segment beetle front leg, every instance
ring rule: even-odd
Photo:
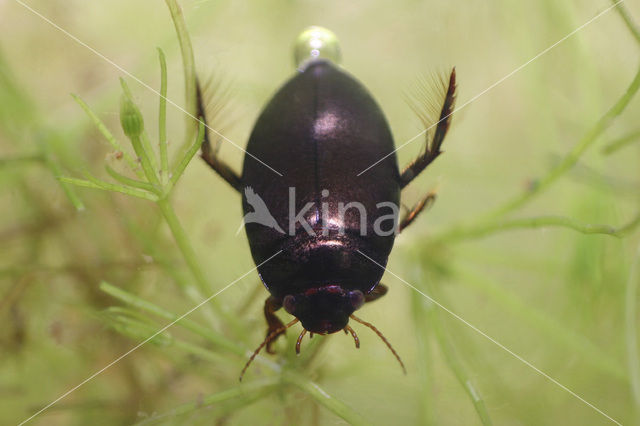
[[[208,135],[208,129],[205,127],[205,134],[201,149],[201,156],[210,167],[221,177],[238,192],[242,192],[243,186],[241,177],[229,166],[218,158],[218,148],[214,149],[211,145]],[[206,115],[204,103],[202,97],[202,90],[198,82],[197,87],[198,115],[203,121],[207,128]]]
[[[275,351],[271,349],[271,345],[277,340],[277,338],[285,333],[284,325],[282,321],[275,315],[275,312],[282,307],[282,302],[274,297],[269,295],[265,302],[264,311],[265,317],[268,327],[267,331],[266,336],[268,336],[275,331],[281,329],[282,331],[280,332],[269,341],[266,346],[266,351],[271,354],[275,354]]]
[[[451,72],[449,79],[448,85],[435,131],[430,143],[428,139],[430,133],[427,133],[427,139],[424,153],[422,154],[407,166],[400,175],[400,184],[402,189],[416,178],[424,169],[442,153],[441,149],[442,143],[450,126],[454,105],[456,93],[456,74],[454,68]]]
[[[409,226],[424,209],[431,206],[436,199],[436,195],[435,191],[432,191],[427,194],[407,212],[401,220],[398,226],[398,233],[402,232],[405,228]]]

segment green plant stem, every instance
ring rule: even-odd
[[[155,202],[159,199],[153,194],[134,188],[132,188],[101,181],[93,177],[89,180],[77,179],[78,178],[59,177],[58,180],[65,184],[70,184],[82,187],[104,190],[114,192],[118,192]]]
[[[141,340],[148,344],[164,347],[168,347],[174,343],[174,338],[166,329],[162,333],[158,333],[158,329],[154,325],[141,315],[128,309],[117,307],[111,307],[102,313],[105,322],[112,328],[119,333],[125,335],[134,340]]]
[[[98,129],[99,131],[117,153],[122,151],[123,157],[131,169],[136,173],[139,178],[144,177],[142,172],[131,155],[123,149],[120,144],[97,115],[81,98],[74,94],[71,94],[72,98],[77,102]]]
[[[433,237],[432,242],[440,242],[445,241],[450,243],[463,240],[483,237],[490,234],[517,229],[525,229],[549,227],[560,227],[574,230],[584,234],[600,234],[618,237],[624,236],[640,224],[640,214],[626,224],[619,227],[601,224],[583,224],[571,218],[558,216],[546,216],[530,218],[525,218],[476,224],[467,227],[461,226],[452,229],[447,233],[438,234]]]
[[[250,383],[240,386],[236,386],[230,389],[226,390],[204,397],[201,401],[188,403],[175,408],[164,414],[155,415],[136,424],[138,426],[145,425],[163,419],[169,420],[174,417],[190,413],[199,409],[237,399],[245,399],[253,402],[257,398],[265,397],[273,393],[279,384],[277,378],[270,378]]]
[[[45,163],[55,178],[59,181],[64,193],[76,210],[83,211],[85,207],[82,201],[76,193],[74,189],[69,185],[69,182],[64,182],[61,178],[63,172],[55,159],[48,140],[43,140],[37,135],[35,139],[41,151],[45,161]]]
[[[190,243],[189,239],[176,214],[172,206],[166,197],[157,201],[158,206],[186,262],[196,281],[197,287],[197,297],[201,302],[205,296],[210,294],[212,290],[200,265],[197,259],[195,251]],[[221,310],[216,300],[211,300],[208,304],[218,310]]]
[[[155,193],[157,195],[161,195],[161,191],[152,185],[147,182],[138,181],[122,175],[109,166],[105,164],[105,168],[108,174],[114,179],[124,185]]]
[[[8,157],[0,158],[0,167],[3,167],[11,165],[19,165],[23,163],[36,162],[43,162],[46,160],[42,154],[33,154],[31,155],[21,155],[13,157]]]
[[[130,139],[142,167],[144,173],[147,179],[151,184],[159,187],[160,183],[156,174],[153,166],[150,160],[144,147],[141,139],[139,136],[133,135]]]
[[[487,215],[488,219],[501,216],[522,206],[549,187],[553,183],[575,165],[578,160],[582,155],[612,123],[613,119],[622,113],[640,87],[640,69],[639,67],[630,85],[620,99],[609,109],[564,158],[561,162],[550,171],[547,175],[542,178],[529,190],[500,206],[492,212]]]
[[[197,138],[196,140],[182,158],[176,165],[174,169],[171,173],[169,181],[166,187],[167,192],[171,190],[175,185],[192,159],[194,155],[198,152],[202,144],[204,139],[205,133],[204,123],[201,121],[199,121],[199,126]]]
[[[176,0],[165,0],[170,12],[177,34],[182,56],[185,81],[186,108],[187,112],[185,128],[186,128],[185,140],[178,151],[179,155],[185,151],[192,144],[197,127],[197,121],[193,118],[197,116],[196,83],[195,61],[191,42],[182,11]]]
[[[173,236],[188,266],[196,281],[197,287],[192,288],[195,292],[188,289],[188,293],[193,300],[199,303],[210,294],[212,290],[202,268],[201,268],[194,250],[184,229],[180,223],[174,210],[167,198],[162,198],[157,201],[157,204],[170,229]],[[203,306],[206,317],[214,325],[216,321],[209,307],[213,307],[233,330],[237,336],[244,336],[245,329],[236,317],[220,307],[216,300],[212,299]]]
[[[498,220],[504,215],[523,206],[546,189],[575,165],[581,156],[611,124],[614,118],[621,114],[640,88],[640,69],[639,67],[632,81],[625,92],[618,100],[598,121],[563,159],[560,163],[553,168],[549,173],[539,180],[534,187],[506,202],[489,212],[481,216],[478,220],[468,224],[457,224],[442,232],[434,240],[441,242],[447,241],[451,238],[458,239],[463,239],[467,236],[473,236],[479,233],[487,233],[483,230],[490,228],[500,229],[505,225]],[[588,226],[581,225],[569,220],[570,228],[578,230],[593,229]],[[561,224],[556,220],[555,226],[567,226],[567,220],[563,219],[565,223]],[[522,223],[513,222],[513,227],[522,227]]]
[[[194,355],[206,361],[219,365],[223,362],[228,360],[222,353],[213,351],[202,346],[188,342],[174,336],[167,331],[155,336],[154,335],[159,327],[138,312],[128,309],[117,307],[111,307],[106,310],[106,315],[108,319],[108,324],[121,334],[126,335],[133,339],[145,341],[153,335],[154,337],[147,342],[165,348],[172,347],[189,354]]]
[[[480,277],[478,273],[471,272],[465,266],[457,265],[453,270],[454,276],[466,286],[479,292],[483,298],[486,298],[521,320],[525,323],[539,331],[547,338],[566,348],[571,353],[579,353],[585,362],[593,367],[622,381],[626,382],[628,378],[621,364],[585,337],[569,329],[564,325],[547,314],[530,306],[517,297],[506,290],[507,286],[500,286],[484,278]]]
[[[635,39],[640,45],[640,30],[631,17],[624,3],[619,0],[611,0],[613,4],[618,4],[616,8],[630,31]]]
[[[431,355],[431,347],[430,342],[432,328],[428,317],[431,303],[428,299],[423,298],[418,292],[411,292],[411,298],[412,318],[415,329],[418,357],[420,361],[418,367],[419,382],[425,384],[421,386],[420,395],[420,424],[425,425],[434,425],[436,416],[433,401],[432,403],[434,381],[433,368],[433,358]]]
[[[167,104],[167,67],[165,55],[162,49],[158,48],[158,52],[161,69],[161,83],[159,105],[159,140],[160,162],[161,164],[160,169],[162,182],[164,185],[168,181],[169,169],[168,156],[166,118]]]
[[[178,320],[179,316],[126,291],[105,282],[100,283],[100,289],[111,296],[133,307],[150,313],[159,317],[170,321],[174,321]],[[176,324],[203,338],[217,346],[237,355],[242,357],[246,354],[246,350],[241,346],[219,334],[208,327],[204,327],[191,320],[186,318],[181,318]]]
[[[148,135],[146,131],[142,131],[141,137],[142,145],[148,157],[153,170],[155,171],[159,170],[158,160],[157,160]]]
[[[625,323],[627,358],[627,362],[631,389],[636,415],[640,415],[640,355],[638,351],[638,332],[637,323],[638,319],[637,308],[637,290],[639,278],[638,270],[640,259],[640,244],[636,250],[626,286],[625,303]]]
[[[175,323],[198,336],[203,338],[217,346],[243,358],[248,358],[253,352],[245,349],[237,343],[228,339],[222,335],[216,332],[210,327],[205,327],[187,318],[183,318]],[[146,311],[161,318],[171,321],[177,321],[179,316],[137,296],[103,281],[100,285],[101,290],[115,298],[138,309]],[[255,357],[255,362],[259,363],[278,373],[281,371],[281,367],[277,364],[266,358],[259,355]]]
[[[439,312],[431,302],[428,310],[430,321],[435,332],[436,338],[443,353],[445,360],[454,374],[456,378],[470,399],[479,418],[480,422],[484,425],[491,425],[492,423],[487,410],[483,399],[473,384],[464,367],[452,343],[445,332]],[[433,292],[433,286],[430,286],[430,292]],[[437,300],[443,300],[439,296]]]
[[[352,425],[368,425],[369,423],[358,413],[338,399],[332,396],[313,382],[300,376],[285,372],[283,376],[284,381],[295,386],[313,398],[318,403],[326,408]]]
[[[623,147],[627,145],[640,139],[640,130],[633,132],[629,134],[614,140],[605,146],[602,150],[602,154],[608,155],[613,153]]]

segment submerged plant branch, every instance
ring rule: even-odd
[[[58,178],[63,174],[59,162],[68,152],[67,144],[62,143],[62,138],[57,131],[44,124],[48,115],[40,113],[38,106],[31,100],[29,95],[18,83],[11,71],[9,63],[0,51],[0,127],[3,131],[3,135],[21,142],[33,137],[38,149],[34,157],[32,153],[26,155],[22,154],[17,157],[0,159],[0,167],[30,161],[41,161],[53,176],[67,198],[77,211],[83,211],[85,206],[72,185],[62,182]],[[10,122],[12,126],[4,126]]]
[[[54,176],[59,182],[65,194],[76,210],[83,211],[85,208],[84,204],[73,188],[73,186],[58,179],[62,176],[62,172],[61,168],[55,159],[49,143],[49,141],[41,140],[39,136],[36,136],[36,141],[41,151],[44,158],[44,162]]]
[[[433,356],[431,355],[432,325],[429,321],[428,315],[431,308],[430,301],[421,297],[416,291],[411,294],[411,304],[412,318],[415,329],[414,333],[417,349],[417,354],[420,361],[417,366],[417,372],[420,383],[423,383],[418,396],[419,404],[419,423],[426,425],[434,425],[436,416],[435,409],[432,399],[433,390],[436,386],[433,362]]]
[[[106,191],[117,192],[155,202],[158,202],[158,197],[145,191],[134,188],[102,181],[94,178],[87,180],[65,177],[58,178],[61,182],[87,188],[106,190]]]
[[[638,282],[640,278],[638,271],[640,260],[640,244],[636,249],[629,274],[626,286],[625,299],[625,325],[627,361],[629,378],[636,416],[640,416],[640,354],[638,348],[638,329],[637,325],[638,317],[637,307],[638,287]]]
[[[611,0],[613,4],[617,4],[616,8],[630,31],[635,39],[640,45],[640,29],[633,20],[630,15],[625,5],[622,1],[618,0]]]
[[[174,169],[170,174],[169,179],[166,185],[167,190],[170,191],[177,182],[180,177],[183,173],[187,166],[196,154],[200,148],[204,140],[205,134],[204,121],[199,121],[198,135],[196,140],[189,149],[183,156],[181,160],[177,163]]]
[[[352,425],[368,425],[369,423],[358,413],[338,399],[328,393],[314,382],[297,375],[286,372],[283,375],[284,381],[298,388],[314,399],[318,403],[326,408]]]
[[[612,123],[614,119],[622,113],[640,88],[640,69],[639,67],[632,81],[625,92],[619,99],[597,122],[565,157],[565,158],[546,175],[539,180],[527,191],[500,206],[485,216],[488,218],[493,218],[501,216],[514,210],[524,205],[546,189],[576,164],[578,160],[582,155]]]
[[[43,162],[45,159],[42,154],[34,154],[30,155],[21,155],[10,157],[4,157],[0,158],[0,167],[10,166],[11,165],[21,165],[22,163],[37,162]]]
[[[640,140],[640,130],[638,130],[619,138],[614,140],[608,144],[602,149],[602,153],[606,155],[612,154],[621,148],[634,142]]]
[[[146,136],[143,116],[133,100],[133,96],[125,81],[121,79],[123,93],[121,98],[120,117],[121,125],[137,156],[137,161],[128,161],[131,170],[137,173],[139,181],[120,174],[106,165],[106,171],[118,182],[117,184],[101,181],[87,173],[87,180],[72,178],[61,178],[61,182],[87,187],[122,193],[155,202],[159,208],[183,256],[188,267],[195,279],[196,287],[189,286],[185,289],[187,294],[194,302],[199,303],[211,292],[211,288],[199,263],[194,250],[169,200],[172,190],[202,142],[204,137],[204,124],[199,120],[199,132],[192,144],[191,149],[181,157],[170,179],[163,179],[162,165],[158,166],[156,155]],[[121,146],[98,117],[83,101],[74,97],[92,119],[102,133],[116,150],[122,151]],[[203,312],[211,324],[215,324],[216,320],[211,311],[212,306],[229,319],[229,315],[220,308],[216,301],[211,301],[204,307]],[[231,323],[237,325],[232,318]],[[143,170],[138,167],[138,162]]]
[[[427,311],[429,321],[433,328],[435,335],[447,364],[471,401],[481,423],[486,426],[492,424],[492,422],[483,399],[479,392],[473,384],[453,344],[445,332],[440,315],[440,310],[435,308],[432,302],[428,300]],[[434,286],[428,285],[431,293],[434,291]],[[417,291],[412,297],[419,297]]]
[[[228,401],[235,400],[245,401],[249,403],[261,398],[269,396],[279,385],[279,379],[275,378],[270,378],[259,381],[257,381],[244,385],[235,387],[204,397],[200,401],[184,404],[162,414],[154,415],[140,422],[136,423],[136,426],[147,425],[161,420],[165,420],[182,415],[191,413],[195,411],[208,408],[215,404],[220,404]]]
[[[108,174],[115,180],[126,186],[128,186],[150,192],[154,193],[159,196],[161,196],[160,190],[154,186],[146,182],[136,180],[123,175],[114,170],[110,166],[106,165],[105,168]]]
[[[127,151],[123,149],[121,145],[94,111],[78,96],[74,94],[70,94],[73,98],[80,106],[91,120],[99,131],[116,152],[121,152],[130,169],[134,171],[140,179],[143,177],[142,172],[131,155]]]
[[[171,321],[176,321],[179,316],[135,295],[115,286],[103,281],[100,285],[100,289],[104,292],[126,304],[136,308],[150,313],[161,318]],[[181,318],[176,324],[205,339],[215,345],[239,356],[244,356],[247,351],[239,345],[208,327],[204,327],[193,321],[186,318]]]
[[[471,226],[461,226],[452,229],[448,232],[434,236],[432,243],[440,243],[444,241],[451,243],[468,239],[480,238],[491,234],[518,229],[525,229],[555,227],[567,228],[585,234],[595,234],[610,235],[616,237],[623,237],[640,225],[640,213],[635,218],[625,225],[618,227],[602,224],[585,224],[571,218],[559,216],[545,216],[529,218],[524,218],[490,222],[482,224],[475,224]]]
[[[604,351],[584,336],[575,332],[546,313],[535,309],[507,290],[507,286],[499,285],[471,270],[465,265],[461,264],[449,269],[460,282],[480,293],[482,297],[487,299],[538,331],[557,344],[566,347],[569,352],[581,354],[585,362],[601,371],[614,377],[618,380],[625,382],[629,379],[620,362]]]
[[[185,125],[186,129],[185,138],[181,148],[177,151],[180,153],[186,151],[193,139],[197,128],[197,124],[192,117],[197,117],[196,75],[194,56],[190,38],[181,9],[176,0],[165,0],[170,12],[178,38],[182,56],[185,82],[185,86],[186,108],[187,112]]]
[[[582,155],[611,124],[616,117],[622,113],[640,88],[640,69],[639,67],[632,81],[625,92],[618,100],[598,121],[566,156],[531,188],[527,191],[515,197],[499,206],[472,223],[454,225],[435,236],[433,240],[440,243],[485,235],[496,230],[529,227],[538,227],[542,225],[567,227],[585,233],[623,234],[638,225],[638,217],[631,223],[619,229],[611,228],[605,225],[585,225],[571,219],[552,217],[506,221],[500,219],[505,215],[523,206],[529,202],[536,196],[548,188],[576,164]]]
[[[166,182],[169,176],[169,171],[166,121],[167,99],[167,67],[165,55],[162,49],[158,48],[158,52],[161,71],[161,82],[159,108],[159,138],[160,164],[161,181],[166,184]]]

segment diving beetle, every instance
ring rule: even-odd
[[[241,380],[249,364],[264,346],[272,354],[271,344],[289,327],[299,321],[304,326],[295,346],[299,354],[301,340],[307,331],[312,334],[330,334],[341,330],[351,333],[358,347],[358,337],[348,323],[350,318],[374,330],[391,350],[404,369],[402,361],[390,344],[374,326],[353,315],[354,311],[386,294],[388,288],[380,283],[396,235],[412,223],[418,214],[435,199],[435,193],[428,193],[400,218],[398,212],[401,190],[420,174],[441,152],[441,146],[450,125],[456,90],[455,68],[441,83],[441,106],[432,117],[434,132],[427,132],[425,150],[401,172],[398,167],[392,134],[384,114],[367,89],[339,66],[340,49],[334,34],[324,28],[310,27],[299,36],[294,51],[298,72],[280,88],[263,109],[254,126],[248,142],[241,176],[221,160],[207,136],[203,142],[201,155],[208,165],[239,193],[243,194],[244,225],[252,256],[263,284],[270,294],[264,305],[264,313],[268,327],[266,337],[247,362],[240,376]],[[275,313],[281,307],[296,318],[285,326]],[[206,118],[202,93],[198,87],[200,116]],[[426,99],[426,110],[434,103]]]

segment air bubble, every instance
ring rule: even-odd
[[[304,30],[297,38],[294,48],[294,59],[296,67],[299,71],[303,71],[310,62],[319,59],[329,60],[336,64],[340,64],[341,60],[341,52],[338,40],[335,34],[329,30],[325,28],[317,26],[313,26]]]

